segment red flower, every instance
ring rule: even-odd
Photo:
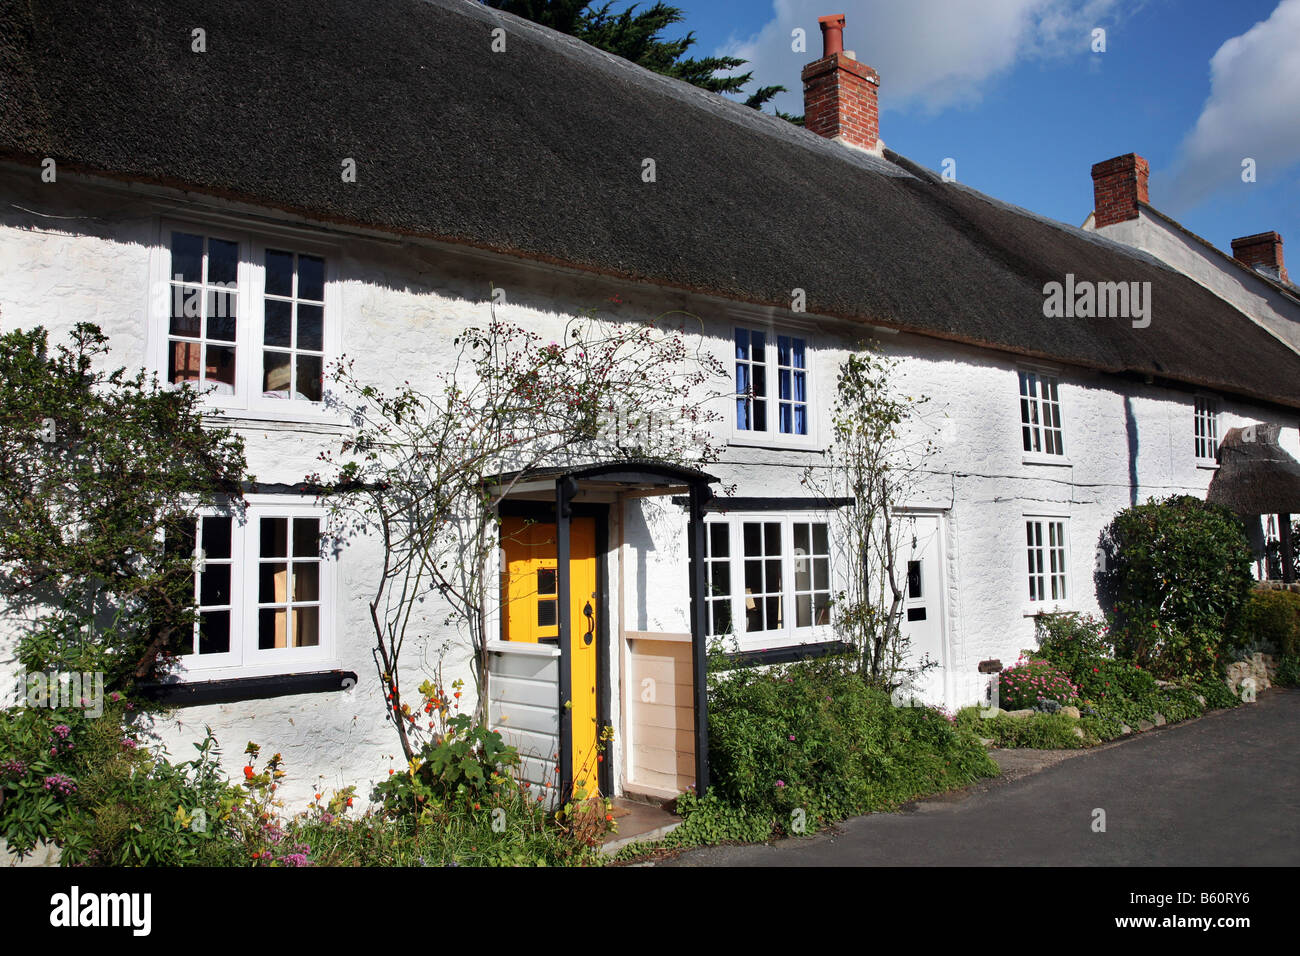
[[[243,768],[246,779],[251,779],[254,775],[254,768],[250,765]]]

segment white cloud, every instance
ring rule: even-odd
[[[1257,163],[1257,182],[1262,185],[1300,161],[1300,5],[1300,0],[1282,0],[1267,20],[1257,23],[1248,31],[1223,43],[1210,60],[1211,92],[1194,127],[1183,140],[1163,194],[1152,197],[1172,211],[1183,211],[1223,190],[1242,187],[1242,159],[1251,158]]]
[[[841,12],[846,13],[845,46],[881,74],[883,109],[917,107],[931,111],[979,101],[989,81],[1023,59],[1090,53],[1091,33],[1111,11],[1116,0],[848,0],[775,0],[773,18],[756,35],[727,44],[721,52],[749,60],[744,70],[753,70],[756,84],[781,84],[789,89],[772,103],[786,112],[803,113],[800,68],[821,54],[821,37],[817,16]],[[807,52],[792,52],[791,31],[798,26],[806,31]]]

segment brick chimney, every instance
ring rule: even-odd
[[[1094,225],[1099,228],[1138,218],[1138,203],[1148,203],[1148,188],[1149,164],[1141,156],[1131,153],[1093,165],[1091,172],[1094,185]]]
[[[1249,236],[1233,239],[1230,244],[1234,258],[1252,269],[1262,265],[1266,273],[1285,282],[1289,281],[1283,259],[1282,238],[1275,230]]]
[[[814,133],[866,150],[878,149],[879,129],[877,90],[880,78],[875,70],[858,62],[851,51],[844,51],[842,33],[845,22],[845,14],[819,17],[823,40],[823,54],[821,58],[805,66],[802,72],[804,91],[805,127]]]

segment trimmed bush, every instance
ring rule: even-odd
[[[1250,594],[1244,609],[1240,630],[1244,641],[1264,641],[1283,655],[1300,655],[1300,593],[1288,591],[1257,589]]]
[[[1116,516],[1102,538],[1108,557],[1107,570],[1098,574],[1099,594],[1113,606],[1115,624],[1113,631],[1117,654],[1167,677],[1204,676],[1216,673],[1218,652],[1226,634],[1235,633],[1253,585],[1250,550],[1243,525],[1231,512],[1189,496],[1180,496],[1127,509]]]

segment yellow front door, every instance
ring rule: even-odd
[[[596,623],[598,619],[595,518],[575,517],[570,521],[570,630],[572,759],[574,796],[581,798],[598,795],[597,634]],[[501,537],[506,566],[503,600],[504,639],[532,643],[558,643],[559,631],[556,525],[513,516],[502,518]]]

